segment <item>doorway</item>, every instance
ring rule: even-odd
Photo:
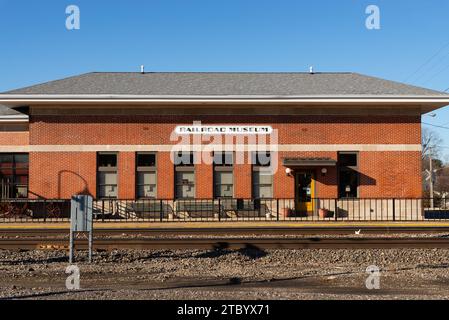
[[[315,192],[315,176],[313,171],[307,170],[309,171],[304,171],[296,172],[295,177],[295,198],[296,212],[299,214],[303,214],[312,215],[314,210],[313,206],[314,202]]]

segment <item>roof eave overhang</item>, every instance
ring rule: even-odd
[[[0,96],[0,103],[8,106],[15,107],[27,105],[59,105],[59,106],[79,104],[112,105],[122,104],[131,105],[245,105],[336,105],[356,106],[373,105],[399,105],[415,107],[419,106],[426,112],[448,105],[449,105],[449,96],[340,96],[156,96],[134,95],[12,95],[4,94]]]
[[[25,115],[24,116],[18,115],[1,115],[0,118],[0,124],[19,124],[28,123],[29,121],[29,117]]]

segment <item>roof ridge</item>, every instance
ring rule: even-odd
[[[274,72],[268,71],[255,72],[247,71],[249,72],[243,71],[145,71],[144,74],[310,74],[310,72],[302,71],[284,71],[286,72],[278,71],[272,71]],[[104,71],[106,72],[99,71],[95,71],[85,74],[141,74],[141,72],[135,71],[136,72],[126,71]],[[313,72],[313,74],[355,74],[352,72]]]

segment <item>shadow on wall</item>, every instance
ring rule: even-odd
[[[62,194],[62,189],[64,181],[63,179],[63,175],[65,174],[73,176],[81,182],[83,186],[79,191],[72,192],[72,195],[88,195],[93,196],[91,192],[89,190],[87,181],[81,176],[77,173],[69,170],[63,170],[58,172],[58,198],[61,198]]]
[[[62,199],[62,193],[63,193],[62,189],[64,185],[64,181],[63,176],[65,174],[75,176],[75,179],[79,179],[83,186],[80,191],[75,191],[71,194],[74,195],[89,195],[93,196],[88,187],[87,181],[77,173],[69,170],[63,170],[58,172],[58,184],[57,199]],[[41,199],[50,199],[50,198],[29,190],[28,193],[36,198]],[[71,198],[71,196],[67,198]]]
[[[364,174],[359,172],[360,185],[363,186],[372,186],[376,185],[377,182],[376,179],[373,178]]]
[[[321,176],[321,174],[317,173],[317,178],[316,180],[325,185],[330,186],[338,186],[338,175],[334,174],[330,176]],[[374,186],[377,184],[377,180],[363,173],[359,172],[358,171],[359,179],[359,186]]]

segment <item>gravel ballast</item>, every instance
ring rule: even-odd
[[[201,250],[118,250],[110,252],[95,252],[93,264],[85,264],[86,252],[81,252],[77,257],[81,275],[81,291],[67,291],[65,284],[67,276],[65,272],[68,262],[67,253],[63,251],[0,251],[0,298],[48,299],[258,299],[449,299],[449,249],[403,249],[331,250],[327,249],[281,250],[270,250],[246,249],[209,251]],[[365,282],[369,274],[365,271],[371,264],[380,268],[380,290],[370,290],[366,288]]]

